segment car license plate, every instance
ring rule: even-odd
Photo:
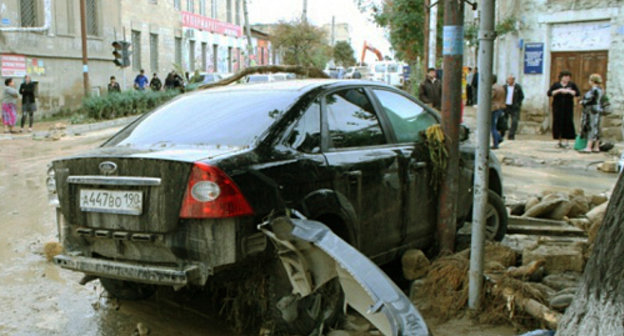
[[[133,215],[142,215],[142,197],[143,195],[141,191],[117,191],[105,190],[83,189],[80,192],[80,207],[82,211],[89,212],[96,212]]]

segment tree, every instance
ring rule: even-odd
[[[353,66],[356,62],[354,55],[354,51],[349,43],[345,41],[337,41],[333,49],[333,57],[336,64],[341,65],[345,67]]]
[[[372,5],[373,15],[375,22],[382,27],[388,28],[391,45],[396,52],[397,57],[411,63],[416,61],[418,56],[422,56],[424,48],[424,9],[424,4],[423,0],[384,0],[380,7]]]
[[[620,175],[607,208],[605,216],[594,243],[593,249],[585,269],[580,287],[572,303],[559,323],[557,335],[581,335],[585,336],[602,335],[624,335],[624,210],[624,179]]]
[[[271,42],[275,48],[282,51],[284,62],[291,65],[310,66],[314,66],[322,69],[331,57],[331,46],[328,45],[325,32],[319,28],[312,25],[305,21],[294,21],[292,22],[280,22],[275,29],[271,38]]]

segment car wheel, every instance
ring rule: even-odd
[[[156,286],[120,280],[105,278],[99,278],[102,285],[110,295],[116,298],[124,300],[140,300],[148,298],[153,295],[156,290]]]
[[[486,206],[485,235],[486,240],[497,241],[501,241],[506,233],[508,217],[506,208],[502,199],[498,194],[491,190],[488,190],[488,201]]]
[[[284,270],[281,263],[273,267],[274,271],[269,278],[269,293],[268,297],[271,316],[271,323],[273,327],[273,334],[289,334],[308,335],[326,330],[330,327],[338,327],[344,319],[344,294],[337,278],[330,280],[316,291],[303,298],[299,298],[292,294],[292,287]]]

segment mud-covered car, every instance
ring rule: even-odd
[[[431,165],[422,132],[440,121],[440,116],[414,98],[390,86],[366,81],[306,80],[225,87],[186,94],[140,117],[97,148],[83,154],[54,161],[49,172],[51,189],[57,189],[61,236],[66,252],[54,259],[59,266],[99,278],[110,294],[124,299],[135,299],[149,296],[157,285],[176,287],[205,286],[209,280],[240,276],[244,270],[259,266],[266,273],[273,273],[268,261],[275,250],[256,226],[268,217],[296,211],[329,227],[332,231],[378,264],[388,263],[409,248],[428,248],[434,240],[438,196],[431,189]],[[288,283],[281,281],[265,299],[277,318],[298,325],[304,330],[330,315],[327,310],[340,310],[340,295],[330,290],[306,298],[294,297]],[[501,172],[493,154],[490,160],[490,188],[486,237],[501,240],[506,230],[507,217],[502,199]],[[471,212],[474,149],[464,142],[461,147],[459,188],[457,216],[461,225]]]

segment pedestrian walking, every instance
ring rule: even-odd
[[[589,76],[589,83],[591,87],[584,95],[581,101],[583,108],[581,123],[581,137],[587,140],[587,147],[579,152],[589,153],[592,152],[600,152],[599,146],[600,144],[600,128],[602,108],[601,103],[601,99],[604,93],[601,87],[602,81],[602,77],[598,74],[595,73]]]
[[[441,85],[440,80],[437,79],[436,70],[433,68],[428,68],[425,80],[420,84],[419,93],[419,99],[426,104],[428,104],[439,110],[441,106]]]
[[[507,119],[511,119],[511,126],[509,130],[508,139],[510,140],[514,140],[518,125],[520,114],[522,102],[524,98],[524,94],[521,85],[515,82],[515,76],[509,75],[506,81],[505,89],[506,97],[505,101],[506,107],[505,112]]]
[[[552,127],[552,131],[553,139],[558,140],[558,148],[566,148],[569,146],[568,141],[576,138],[573,118],[574,104],[574,97],[580,96],[580,92],[576,84],[571,81],[572,74],[569,71],[565,70],[560,72],[558,77],[559,81],[553,84],[547,92],[548,97],[553,97],[552,108],[552,114],[553,118]]]
[[[503,139],[499,132],[497,128],[498,119],[501,117],[504,112],[505,106],[505,90],[502,85],[497,84],[497,77],[494,73],[492,76],[493,86],[492,84],[491,115],[491,131],[493,140],[493,144],[492,149],[498,149],[501,142],[503,142]]]
[[[141,91],[145,90],[149,82],[149,80],[146,75],[145,77],[144,71],[145,70],[141,69],[139,74],[135,77],[134,84],[134,88],[137,90]]]
[[[472,67],[468,67],[468,72],[466,76],[466,87],[465,85],[466,91],[466,100],[465,105],[467,106],[471,106],[473,105],[472,88],[472,80],[474,75]]]
[[[174,89],[174,79],[175,75],[174,71],[170,71],[172,72],[168,73],[165,79],[164,88],[165,90],[169,90]]]
[[[162,87],[162,83],[158,76],[157,77],[157,73],[154,73],[149,85],[150,85],[150,89],[153,91],[160,91]]]
[[[3,92],[2,101],[2,120],[4,127],[4,133],[16,133],[13,129],[16,123],[17,117],[17,110],[16,106],[19,95],[18,91],[15,89],[15,85],[12,78],[7,78],[5,81],[5,87]]]
[[[479,76],[478,69],[479,68],[475,67],[473,73],[471,84],[472,90],[472,101],[473,105],[477,105],[478,103],[478,88]]]
[[[22,107],[21,130],[24,129],[26,118],[30,121],[28,123],[29,127],[27,131],[32,132],[33,121],[34,113],[37,110],[35,98],[36,82],[31,81],[31,76],[27,75],[24,77],[24,81],[19,88],[19,92],[22,96]]]
[[[108,83],[107,90],[109,94],[114,93],[118,93],[122,91],[118,82],[116,82],[116,78],[115,76],[111,76],[110,78],[110,82]]]

